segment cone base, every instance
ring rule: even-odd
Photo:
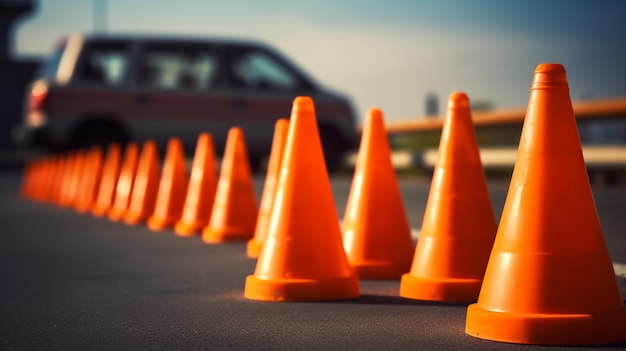
[[[354,275],[346,277],[313,279],[260,279],[253,275],[249,275],[246,279],[245,285],[244,296],[246,299],[265,301],[328,301],[354,299],[360,296],[360,291],[358,277]]]
[[[247,243],[246,253],[249,258],[258,258],[260,252],[263,245],[264,244],[260,242],[253,238],[254,239],[250,239]]]
[[[404,298],[419,300],[453,302],[473,302],[477,301],[482,283],[482,279],[426,279],[414,276],[409,273],[402,275],[399,295]]]
[[[122,219],[124,223],[130,226],[133,226],[138,225],[146,221],[147,217],[145,214],[139,213],[127,213]]]
[[[164,218],[154,217],[155,216],[151,217],[147,220],[147,228],[153,231],[161,231],[173,227],[177,219],[173,218]]]
[[[473,304],[468,307],[465,332],[474,337],[490,340],[511,343],[543,345],[587,345],[615,343],[626,340],[626,309],[612,312],[599,313],[561,314],[524,314],[486,310],[481,308],[477,304]]]
[[[90,211],[90,206],[85,204],[76,204],[74,208],[77,213],[81,214],[85,214]]]
[[[215,229],[211,227],[206,227],[203,231],[202,237],[204,242],[210,244],[214,244],[233,241],[246,241],[252,238],[254,229],[250,230],[246,230],[241,228],[235,228]]]
[[[359,262],[350,262],[350,265],[353,269],[360,279],[377,279],[381,280],[390,279],[398,279],[405,273],[410,270],[410,261],[403,265],[400,265],[394,262],[386,261],[363,261]]]
[[[201,235],[203,229],[206,225],[206,221],[202,222],[198,221],[194,222],[187,222],[179,221],[175,224],[174,229],[176,235],[183,237],[197,236]]]
[[[123,217],[124,219],[125,214],[124,212],[116,209],[113,209],[109,211],[107,215],[110,220],[114,222],[117,222],[122,221]]]
[[[91,211],[92,216],[99,218],[105,217],[109,208],[106,208],[99,206],[96,205],[92,207],[90,213]]]

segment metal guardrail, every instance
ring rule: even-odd
[[[623,136],[616,138],[600,133],[588,133],[592,129],[600,129],[622,135],[626,127],[626,96],[612,99],[603,99],[573,102],[572,106],[577,120],[582,122],[579,126],[587,139],[583,141],[583,153],[588,170],[600,173],[617,170],[621,172],[626,170],[626,141]],[[472,112],[472,119],[480,140],[481,133],[498,134],[495,144],[488,146],[490,142],[481,142],[481,160],[485,169],[493,169],[512,170],[516,159],[519,140],[514,140],[514,136],[521,130],[528,108],[513,109]],[[426,118],[386,123],[386,128],[391,140],[400,137],[418,138],[423,135],[429,140],[410,150],[397,149],[392,152],[392,162],[397,169],[412,169],[420,171],[430,172],[434,169],[437,158],[437,145],[433,136],[441,132],[445,116],[431,116]],[[356,154],[348,156],[347,164],[352,167],[356,160]],[[504,137],[512,139],[503,142]]]
[[[626,97],[619,98],[573,102],[573,108],[576,118],[580,120],[589,119],[622,118],[626,118]],[[493,126],[519,123],[523,123],[527,109],[525,108],[516,108],[514,109],[479,111],[472,112],[472,119],[476,127],[485,126]],[[406,133],[441,130],[445,116],[429,116],[421,119],[413,118],[402,121],[390,122],[386,123],[386,129],[389,134]]]
[[[583,156],[588,169],[617,169],[626,168],[626,145],[618,146],[593,146],[583,147]],[[426,171],[432,171],[436,165],[438,149],[426,149],[420,152],[402,151],[394,151],[391,156],[393,165],[397,169],[414,169]],[[483,167],[487,169],[494,168],[508,168],[512,169],[515,163],[517,155],[517,148],[480,148],[480,155]],[[354,166],[356,159],[356,153],[347,156],[347,165]]]
[[[583,147],[583,156],[588,169],[601,168],[617,168],[626,167],[626,145],[621,146],[591,146]],[[513,168],[517,155],[517,148],[480,148],[480,154],[482,163],[484,168],[498,168],[502,167]],[[415,166],[420,166],[426,169],[433,169],[437,159],[437,149],[429,149],[421,153],[420,164]]]

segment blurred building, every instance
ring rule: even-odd
[[[39,59],[19,59],[12,56],[13,41],[15,36],[14,28],[17,21],[33,13],[36,5],[30,0],[0,0],[0,112],[0,150],[6,150],[12,148],[10,133],[13,126],[19,123],[22,115],[24,92],[27,84],[32,78],[39,63]]]

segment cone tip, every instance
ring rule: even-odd
[[[534,74],[533,82],[531,86],[531,90],[546,90],[544,89],[553,90],[555,89],[560,90],[564,90],[568,89],[568,84],[566,75],[566,71],[563,65],[555,63],[545,63],[537,65]]]
[[[228,133],[227,138],[233,138],[236,136],[240,136],[242,132],[242,129],[238,126],[234,126],[230,128]]]
[[[289,120],[286,118],[279,118],[275,123],[275,128],[284,127],[288,126]]]
[[[173,137],[168,140],[168,148],[172,147],[182,147],[182,142],[180,138],[176,137]]]
[[[535,73],[564,73],[566,72],[564,67],[562,64],[554,63],[542,63],[537,66],[535,70]]]
[[[369,114],[367,115],[376,116],[382,116],[383,113],[381,109],[376,107],[371,107],[373,108],[369,108],[367,112]]]
[[[470,104],[469,99],[466,93],[462,92],[454,92],[450,94],[448,101],[448,108],[469,108]]]
[[[299,96],[294,99],[292,109],[292,116],[297,114],[300,113],[314,113],[314,104],[312,98],[311,98],[307,96]]]
[[[198,137],[197,143],[200,144],[206,144],[213,143],[213,138],[211,134],[207,132],[203,132],[199,134]]]
[[[368,119],[370,122],[377,121],[382,121],[383,119],[383,113],[381,109],[379,108],[374,107],[368,109],[367,114]]]

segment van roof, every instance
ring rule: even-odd
[[[226,46],[241,46],[262,47],[272,49],[269,45],[257,40],[223,36],[224,37],[217,37],[198,35],[190,35],[152,34],[136,34],[114,33],[112,34],[72,34],[83,38],[84,40],[92,42],[96,41],[100,42],[115,41],[141,42],[160,43],[171,43],[208,44]]]
[[[124,42],[132,45],[134,43],[141,44],[164,44],[183,45],[187,44],[194,45],[207,45],[236,48],[240,47],[249,48],[256,48],[270,52],[282,60],[284,64],[288,66],[295,71],[317,89],[322,89],[318,82],[314,79],[305,71],[295,64],[281,52],[269,45],[259,40],[247,39],[223,36],[224,37],[215,37],[200,35],[192,35],[150,34],[109,33],[101,34],[97,34],[71,33],[60,40],[59,45],[65,46],[68,41],[75,39],[79,42],[88,43]]]

